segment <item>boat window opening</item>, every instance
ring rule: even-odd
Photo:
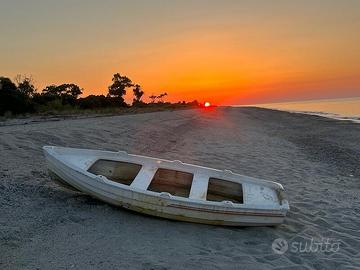
[[[216,178],[209,178],[209,181],[207,195],[207,200],[210,201],[215,201],[219,202],[224,201],[230,201],[234,203],[244,204],[243,203],[243,191],[242,184],[237,183],[220,179]]]
[[[175,196],[185,197],[189,197],[191,187],[193,179],[193,174],[185,172],[167,169],[159,168],[155,174],[148,189],[148,190],[156,192],[167,192]]]
[[[99,159],[88,169],[88,172],[92,173],[96,175],[102,175],[112,181],[126,185],[131,185],[131,184],[139,172],[142,166],[138,164],[131,163],[111,160]]]

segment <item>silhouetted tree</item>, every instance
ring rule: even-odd
[[[61,97],[61,93],[59,88],[57,87],[59,86],[53,85],[48,85],[50,86],[46,86],[42,91],[42,95],[49,96],[49,97],[51,96],[55,98],[58,97],[60,98]]]
[[[200,105],[200,104],[197,100],[193,100],[192,102],[185,103],[188,105],[192,107],[199,107]]]
[[[27,76],[25,75],[23,76],[19,74],[15,77],[15,83],[16,81],[18,90],[26,96],[30,98],[36,93],[36,89],[34,85],[34,81],[32,77],[33,76]]]
[[[113,83],[108,87],[109,95],[110,97],[114,97],[118,99],[121,105],[124,105],[124,99],[123,97],[126,93],[126,88],[134,86],[131,80],[126,76],[122,76],[118,73],[117,73],[113,75],[112,81]]]
[[[82,90],[78,85],[74,84],[63,84],[59,86],[58,87],[59,90],[58,91],[62,94],[60,95],[65,95],[70,96],[74,99],[76,100],[80,94],[81,95],[83,92]]]
[[[142,90],[140,85],[138,84],[137,83],[133,89],[134,98],[133,101],[133,105],[138,105],[142,103],[141,99],[144,94],[144,91]]]
[[[82,89],[78,86],[75,84],[63,84],[58,86],[54,85],[47,86],[46,88],[42,90],[43,94],[47,95],[51,95],[59,97],[66,96],[70,96],[75,99],[77,99],[79,95],[83,94],[82,93]]]
[[[165,91],[164,93],[162,93],[158,96],[157,97],[160,101],[159,102],[163,103],[163,101],[164,103],[163,98],[168,95]]]
[[[151,99],[151,103],[155,103],[155,101],[158,97],[152,94],[152,95],[148,97]]]
[[[78,86],[75,84],[63,84],[59,86],[58,85],[58,90],[57,90],[60,95],[62,100],[62,104],[66,104],[75,105],[77,100],[78,96],[82,94],[82,89]]]
[[[133,106],[141,106],[149,105],[141,101],[144,93],[139,84],[133,84],[129,78],[117,73],[113,75],[112,83],[108,88],[108,92],[107,96],[101,95],[90,95],[86,97],[79,98],[83,91],[77,84],[68,83],[57,85],[52,85],[46,86],[39,94],[34,85],[34,79],[30,76],[22,75],[18,75],[14,78],[15,83],[8,78],[0,76],[0,116],[9,112],[14,114],[38,111],[49,111],[66,110],[76,106],[82,109],[89,109],[124,106],[128,106],[124,101],[123,97],[126,93],[127,88],[133,87]],[[170,108],[187,106],[194,106],[199,105],[197,101],[185,103],[185,101],[172,104],[169,102],[164,103],[164,99],[168,94],[164,92],[158,95],[153,94],[149,97],[153,106],[164,107],[168,106]]]
[[[74,105],[76,104],[76,99],[77,101],[78,96],[82,94],[82,90],[78,85],[74,84],[62,84],[58,86],[54,85],[47,86],[46,88],[42,90],[42,95],[43,101],[39,103],[54,101],[53,100],[59,99],[63,105],[67,104]],[[38,98],[40,97],[36,96],[36,100],[40,99]]]
[[[31,104],[25,95],[19,91],[16,85],[8,78],[4,77],[0,77],[0,115],[2,115],[6,112],[10,112],[15,114],[20,113],[29,112],[33,110]]]
[[[103,95],[89,95],[89,96],[82,98],[81,97],[78,101],[80,108],[85,109],[93,109],[97,108],[110,107],[111,105],[110,99],[106,97]]]

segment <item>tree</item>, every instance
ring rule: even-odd
[[[78,96],[82,94],[82,90],[78,85],[74,84],[63,84],[59,86],[58,87],[58,91],[60,94],[62,101],[62,105],[69,104],[73,106],[77,104],[76,103]]]
[[[74,84],[63,84],[57,87],[59,92],[57,93],[60,93],[60,95],[66,95],[71,97],[76,100],[80,94],[81,95],[83,92],[82,90],[78,85]]]
[[[137,83],[133,89],[134,98],[133,101],[133,105],[139,104],[141,103],[141,99],[144,93],[144,91],[142,90],[140,85],[138,84]]]
[[[58,97],[60,98],[61,97],[61,93],[59,88],[57,87],[59,86],[53,85],[48,85],[50,86],[46,86],[42,91],[42,95],[49,96],[51,96],[55,98]]]
[[[15,82],[17,83],[17,87],[20,92],[26,96],[30,98],[33,97],[36,92],[36,89],[34,85],[34,81],[32,76],[27,76],[25,75],[23,76],[19,74],[15,77]]]
[[[32,107],[30,103],[28,98],[22,93],[18,90],[17,86],[8,78],[4,77],[0,77],[0,115],[2,115],[7,112],[15,113],[15,114],[19,113],[23,113],[28,111],[32,111]]]
[[[78,96],[82,94],[82,90],[78,85],[74,84],[62,84],[58,86],[54,85],[46,86],[46,88],[42,90],[42,92],[41,96],[43,96],[45,102],[49,102],[57,99],[60,100],[63,105],[67,104],[74,105],[76,104],[76,99],[77,101]],[[38,96],[36,94],[36,100],[40,100]]]
[[[124,99],[123,97],[126,93],[126,88],[134,86],[131,80],[126,76],[122,76],[118,73],[117,73],[113,75],[112,82],[113,82],[108,88],[110,98],[111,97],[117,97],[122,105],[124,104]]]
[[[89,96],[82,98],[81,97],[78,101],[80,108],[85,109],[93,109],[106,107],[111,106],[109,99],[103,95],[89,95]]]
[[[155,103],[155,101],[158,97],[152,94],[152,95],[148,97],[151,99],[151,103]]]
[[[165,91],[164,93],[162,93],[158,96],[156,97],[161,101],[159,102],[163,103],[163,98],[168,95]]]
[[[198,101],[196,100],[194,100],[191,102],[186,103],[190,106],[195,107],[199,107],[200,105]]]

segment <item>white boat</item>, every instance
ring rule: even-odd
[[[64,183],[103,201],[145,214],[177,220],[220,225],[245,226],[255,226],[276,225],[282,223],[289,208],[288,202],[284,196],[284,190],[281,184],[240,175],[227,170],[220,170],[183,163],[177,160],[173,161],[130,154],[122,151],[116,152],[69,148],[50,146],[43,147],[49,171]]]

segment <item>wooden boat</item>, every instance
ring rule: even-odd
[[[219,225],[250,226],[274,225],[282,223],[289,208],[288,202],[284,197],[284,190],[281,184],[240,175],[227,170],[220,170],[182,163],[181,161],[174,161],[129,154],[123,151],[115,152],[48,146],[44,146],[43,148],[50,173],[64,183],[103,201],[142,213],[177,220]]]

